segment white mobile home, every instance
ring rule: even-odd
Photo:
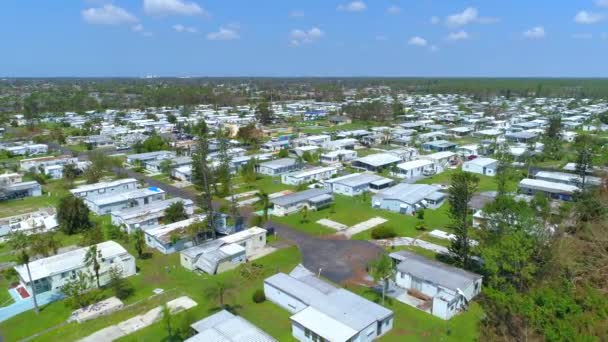
[[[284,158],[260,163],[256,168],[258,173],[269,176],[278,176],[287,173],[299,170],[303,166],[297,160],[290,158]]]
[[[153,202],[143,207],[128,208],[124,210],[111,212],[111,218],[112,224],[121,227],[129,234],[138,229],[144,230],[161,225],[165,215],[165,211],[168,207],[177,202],[182,202],[185,211],[187,215],[192,215],[194,211],[194,204],[192,200],[177,197],[161,201]]]
[[[398,164],[392,172],[394,176],[402,178],[409,179],[421,177],[427,172],[434,172],[434,162],[430,160],[422,159],[418,159]]]
[[[348,196],[356,196],[368,191],[376,192],[394,185],[394,180],[371,173],[355,173],[332,179],[325,181],[325,187],[335,193]]]
[[[116,194],[131,191],[137,189],[137,180],[133,178],[127,178],[114,181],[83,185],[69,191],[76,197],[87,198],[102,196],[106,196],[110,194]]]
[[[31,285],[35,286],[37,295],[49,291],[56,292],[60,292],[63,285],[80,271],[93,273],[92,268],[85,265],[84,258],[89,248],[86,247],[29,262],[29,267],[31,275],[31,281],[25,265],[20,265],[14,267],[18,274],[21,284],[27,291],[31,293]],[[121,272],[122,277],[127,277],[136,274],[135,258],[131,255],[119,244],[113,241],[108,241],[97,244],[98,253],[101,257],[100,262],[100,283],[102,286],[108,283],[110,280],[109,274],[110,268],[118,268]],[[94,286],[94,280],[89,285],[90,287]]]
[[[131,191],[89,198],[85,198],[84,201],[91,211],[99,215],[109,214],[114,211],[120,211],[129,208],[140,207],[145,206],[157,201],[161,201],[165,199],[165,192],[161,189],[153,187],[147,187],[149,188],[136,189]]]
[[[280,306],[291,313],[292,335],[298,341],[370,342],[386,334],[393,327],[393,312],[381,306],[342,288],[338,288],[331,284],[322,280],[299,264],[290,274],[278,273],[264,280],[264,292],[268,300]]]
[[[475,173],[487,176],[491,176],[491,177],[495,176],[497,167],[498,165],[498,161],[494,159],[490,158],[477,158],[463,163],[462,170],[468,172]]]
[[[258,227],[254,227],[210,241],[204,243],[200,245],[183,250],[180,254],[180,262],[182,266],[190,270],[200,270],[210,274],[220,273],[224,271],[235,267],[244,262],[249,258],[260,252],[266,245],[266,230]]]
[[[405,250],[389,254],[396,264],[396,272],[394,280],[397,286],[407,290],[406,296],[414,297],[414,301],[422,301],[418,307],[446,321],[459,312],[466,310],[471,300],[481,292],[482,276],[437,261],[431,260],[417,254]]]
[[[281,175],[281,180],[283,184],[295,185],[306,184],[317,181],[322,181],[328,179],[337,174],[338,170],[336,167],[329,166],[327,167],[318,167],[286,174]]]
[[[319,157],[319,161],[324,164],[334,164],[344,162],[348,162],[353,160],[357,158],[357,152],[353,150],[336,150],[321,154]]]
[[[412,214],[421,209],[426,208],[435,209],[441,206],[447,196],[439,188],[435,186],[423,184],[412,184],[400,183],[393,187],[381,191],[375,194],[372,199],[372,207],[391,211],[404,214]]]
[[[331,194],[331,190],[315,188],[282,196],[277,198],[271,199],[271,203],[275,204],[272,214],[276,216],[283,216],[300,211],[302,208],[306,207],[312,210],[317,210],[329,206],[333,201],[333,197]]]
[[[199,216],[172,223],[151,228],[144,230],[146,244],[150,247],[156,249],[164,254],[171,254],[193,246],[192,240],[186,231],[187,227],[203,220],[205,216],[201,217],[197,217]]]

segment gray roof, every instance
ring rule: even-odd
[[[336,184],[339,184],[351,187],[355,187],[379,181],[386,180],[386,178],[375,174],[367,173],[354,173],[356,174],[351,174],[329,180],[325,182]]]
[[[392,315],[392,311],[344,289],[335,287],[327,283],[320,279],[315,277],[310,271],[306,270],[303,266],[299,265],[290,275],[279,273],[264,280],[266,283],[284,292],[310,306],[328,316],[348,326],[357,331],[359,331],[378,321],[382,320]],[[303,269],[309,272],[305,272],[301,269]]]
[[[265,162],[258,164],[261,166],[273,169],[278,168],[286,167],[294,165],[297,161],[295,159],[291,158],[281,158],[283,159],[279,159]]]
[[[473,282],[483,277],[477,274],[436,261],[427,258],[408,251],[398,251],[390,254],[391,258],[399,260],[400,262],[397,267],[399,271],[413,276],[419,279],[431,282],[445,288],[454,290],[459,289],[464,290]]]
[[[425,199],[438,199],[444,196],[440,192],[441,196],[434,195],[439,192],[439,188],[433,185],[421,184],[414,184],[400,183],[392,187],[378,192],[375,197],[383,199],[388,199],[397,200],[412,205],[416,204]]]
[[[243,318],[232,314],[225,310],[223,310],[206,318],[192,324],[191,326],[198,334],[186,340],[190,342],[198,341],[213,342],[276,342],[276,340]]]
[[[315,188],[316,189],[311,189],[279,197],[271,200],[272,203],[278,205],[283,206],[290,205],[298,203],[309,200],[318,196],[326,194],[331,194],[331,190],[327,189],[323,189]]]
[[[401,158],[398,157],[393,154],[389,153],[380,153],[376,154],[372,154],[361,158],[359,158],[355,161],[376,167],[400,162]]]

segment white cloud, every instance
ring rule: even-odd
[[[430,23],[434,25],[439,24],[441,20],[438,16],[432,16],[430,19]]]
[[[172,15],[185,15],[189,16],[200,15],[209,15],[198,3],[179,0],[144,0],[143,7],[144,5],[144,12],[149,15],[159,16]]]
[[[299,10],[295,10],[290,12],[289,16],[293,18],[304,17],[305,15],[305,13],[303,11]]]
[[[362,1],[353,1],[351,2],[346,4],[342,4],[338,6],[338,10],[342,11],[353,12],[359,12],[363,11],[367,9],[367,5]]]
[[[415,37],[410,38],[408,42],[409,45],[411,45],[423,47],[428,45],[428,44],[427,40],[423,38],[418,36],[413,36]]]
[[[480,17],[477,9],[473,7],[467,7],[463,12],[450,15],[445,19],[447,27],[458,27],[467,25],[473,23],[486,24],[490,24],[498,22],[499,20],[498,18],[488,17]]]
[[[440,50],[438,46],[437,45],[433,45],[428,49],[432,52],[436,52]]]
[[[144,28],[142,24],[139,24],[132,26],[132,30],[135,32],[139,32],[143,31]]]
[[[387,13],[391,14],[396,15],[401,13],[401,8],[397,6],[394,5],[387,8]]]
[[[451,15],[446,18],[446,24],[449,26],[463,26],[476,21],[478,18],[478,10],[472,7],[468,7],[462,12]]]
[[[586,40],[594,38],[592,37],[594,36],[590,33],[577,33],[572,35],[572,38],[582,40]]]
[[[595,3],[598,7],[608,7],[608,0],[596,0]]]
[[[541,39],[543,38],[547,35],[543,26],[537,26],[523,32],[523,36],[526,38],[533,39]]]
[[[317,27],[312,27],[311,29],[307,30],[295,29],[290,32],[290,45],[294,46],[298,46],[304,43],[311,43],[315,41],[324,36],[324,32]]]
[[[594,24],[599,22],[603,20],[604,19],[603,15],[583,10],[584,11],[579,11],[574,18],[574,21],[579,24]]]
[[[456,41],[469,39],[469,35],[466,31],[462,30],[461,30],[457,32],[452,32],[448,34],[447,39],[451,41]]]
[[[136,17],[124,9],[110,4],[103,5],[105,6],[94,8],[89,8],[82,11],[81,13],[83,20],[90,24],[105,25],[117,25],[134,23],[138,21]]]
[[[218,31],[214,32],[208,33],[206,37],[209,40],[235,40],[240,39],[239,29],[240,29],[238,25],[230,25],[226,26],[221,26]]]
[[[180,24],[177,24],[172,27],[176,32],[183,33],[198,33],[198,31],[196,28],[192,27],[185,26]]]

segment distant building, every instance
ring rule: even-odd
[[[263,175],[272,176],[276,176],[295,171],[301,169],[303,165],[302,165],[296,160],[292,158],[284,158],[260,163],[257,167],[257,172]]]
[[[319,156],[319,161],[324,164],[335,164],[345,162],[349,162],[357,158],[357,152],[353,150],[334,150],[329,152],[324,153]]]
[[[125,209],[120,211],[115,211],[111,213],[111,220],[112,224],[123,228],[129,234],[138,229],[146,230],[158,226],[162,224],[166,209],[173,204],[177,202],[182,202],[185,211],[187,215],[192,215],[194,211],[194,204],[192,200],[179,198],[171,198],[166,200],[153,202],[145,206]]]
[[[389,169],[393,166],[396,165],[402,161],[400,157],[390,153],[379,153],[377,154],[372,154],[355,160],[351,163],[353,167],[369,171],[376,172],[381,172],[382,170]]]
[[[149,187],[147,188],[137,189],[126,192],[124,192],[102,196],[98,196],[90,198],[88,197],[84,199],[85,204],[89,207],[90,210],[99,215],[109,214],[114,211],[120,211],[129,208],[140,207],[145,206],[157,201],[161,201],[165,199],[165,192],[161,189],[154,187]]]
[[[412,179],[424,176],[426,172],[434,172],[434,163],[432,160],[418,159],[419,160],[414,160],[403,163],[397,164],[392,172],[394,176],[407,179]]]
[[[129,191],[137,189],[138,183],[136,179],[132,178],[126,178],[108,182],[101,182],[97,183],[78,186],[78,187],[69,191],[76,197],[84,198],[88,198],[100,196],[105,196],[111,194],[115,194]]]
[[[336,167],[330,166],[325,167],[317,167],[309,169],[298,171],[291,173],[281,175],[281,180],[283,184],[293,185],[297,185],[306,184],[313,182],[317,182],[329,179],[333,176],[337,174],[338,170]]]

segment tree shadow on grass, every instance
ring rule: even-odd
[[[242,305],[238,304],[226,304],[223,306],[219,306],[213,307],[208,310],[211,313],[216,313],[220,311],[225,310],[235,315],[239,315],[238,314],[243,307]]]
[[[377,304],[382,305],[382,293],[380,288],[376,288],[368,287],[363,291],[364,296],[367,298],[371,298],[370,300]],[[387,306],[392,306],[394,302],[394,298],[387,296],[389,295],[385,295],[384,301],[384,305]]]

